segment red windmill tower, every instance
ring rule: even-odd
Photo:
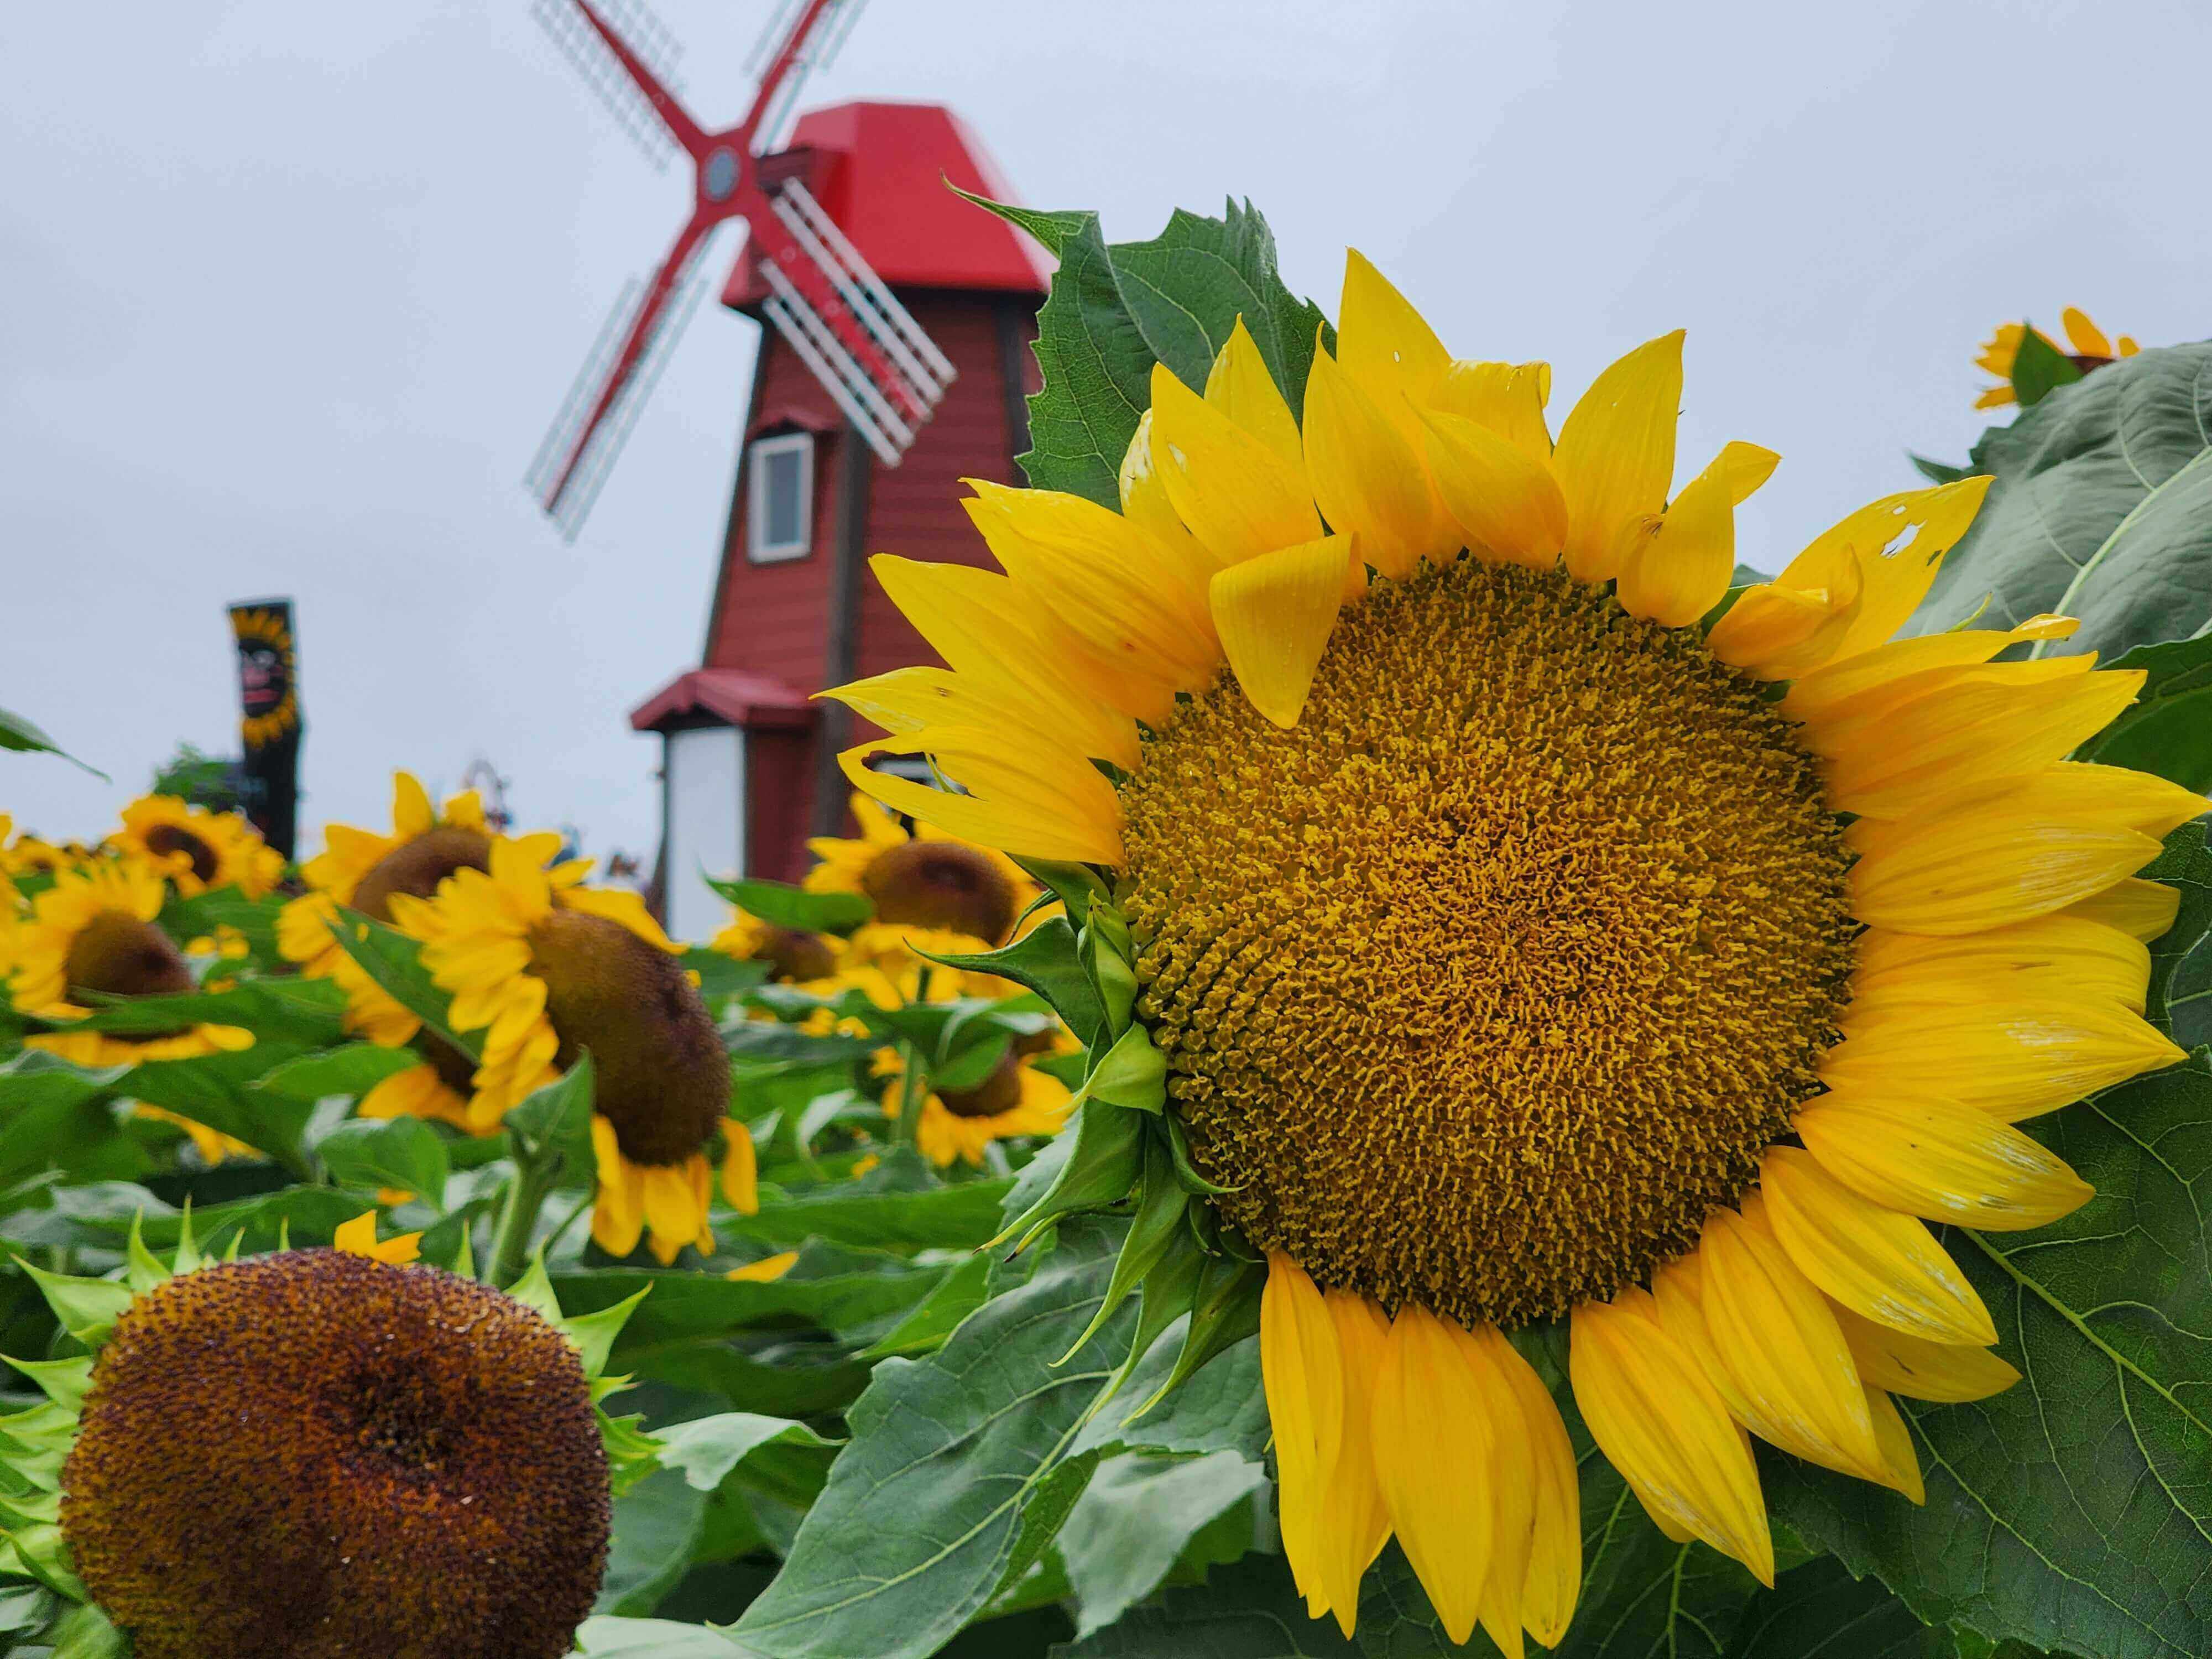
[[[834,754],[848,740],[842,708],[810,700],[823,686],[931,657],[864,568],[870,552],[988,562],[958,502],[963,476],[1016,481],[1035,369],[1029,349],[1051,265],[1033,243],[945,187],[1010,199],[988,155],[952,111],[925,103],[853,102],[806,113],[781,149],[770,149],[805,73],[824,63],[849,30],[861,0],[785,0],[755,55],[763,76],[745,119],[712,134],[685,113],[669,88],[669,36],[634,0],[540,0],[539,15],[628,125],[662,154],[680,147],[696,171],[692,214],[652,279],[621,301],[532,467],[532,482],[551,517],[573,537],[682,325],[704,290],[700,256],[716,228],[742,218],[749,235],[722,301],[764,325],[744,415],[734,489],[700,666],[682,673],[630,714],[632,726],[663,738],[662,882],[672,932],[702,939],[725,914],[700,872],[795,878],[805,866],[805,837],[842,826],[846,791]]]

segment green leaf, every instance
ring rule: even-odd
[[[387,1121],[355,1120],[341,1124],[317,1144],[316,1152],[334,1182],[352,1186],[395,1188],[413,1194],[441,1210],[450,1167],[445,1139],[427,1121],[404,1115]]]
[[[737,1467],[763,1448],[778,1444],[828,1450],[836,1445],[802,1422],[754,1413],[726,1413],[689,1421],[658,1431],[663,1467],[680,1471],[690,1485],[702,1491],[714,1492]]]
[[[649,1474],[614,1501],[611,1533],[605,1570],[595,1607],[602,1613],[650,1613],[689,1570],[706,1514],[707,1497],[677,1470],[664,1468]]]
[[[2172,888],[2179,897],[2176,917],[2167,933],[2151,945],[2152,969],[2147,994],[2147,1017],[2166,1030],[2182,1048],[2192,1049],[2212,1039],[2212,846],[2207,843],[2212,833],[2201,821],[2179,828],[2166,837],[2163,852],[2140,874]]]
[[[1928,1623],[1960,1624],[1989,1638],[2117,1659],[2212,1652],[2212,1485],[2204,1474],[2212,1455],[2212,1255],[2203,1208],[2212,1185],[2212,1060],[2200,1051],[2188,1064],[2122,1085],[2027,1126],[2097,1188],[2097,1197],[2071,1217],[2033,1232],[1991,1236],[1948,1232],[1954,1254],[1997,1321],[2001,1352],[2024,1376],[2011,1390],[1970,1406],[1925,1406],[1899,1400],[1920,1446],[1928,1504],[1918,1509],[1888,1492],[1774,1458],[1762,1459],[1774,1512],[1810,1540],[1833,1550],[1854,1573],[1875,1572]]]
[[[1972,467],[1945,463],[1908,452],[1908,459],[1916,470],[1931,483],[1938,485],[1948,484],[1973,475]]]
[[[1004,977],[1034,992],[1052,1006],[1079,1042],[1088,1048],[1104,1030],[1104,1012],[1095,987],[1081,962],[1075,932],[1065,917],[1053,917],[1000,951],[988,953],[933,957],[929,959],[950,967]]]
[[[868,1249],[977,1249],[996,1232],[1000,1203],[1013,1183],[1002,1180],[967,1182],[918,1192],[831,1191],[823,1195],[781,1200],[763,1196],[757,1214],[715,1219],[718,1231],[727,1237],[781,1245],[796,1245],[811,1237]]]
[[[278,1039],[303,1045],[323,1046],[342,1040],[345,994],[331,980],[289,980],[249,981],[221,991],[112,999],[95,1008],[89,1017],[70,1028],[122,1033],[163,1033],[182,1026],[204,1023],[240,1027],[264,1040]],[[88,1000],[99,1004],[102,999],[92,993]]]
[[[94,1348],[104,1342],[117,1319],[131,1306],[135,1295],[127,1283],[51,1273],[25,1260],[16,1264],[33,1279],[61,1326],[78,1340]]]
[[[1064,1368],[1050,1368],[1103,1295],[1117,1240],[1109,1228],[1070,1224],[1025,1285],[983,1305],[938,1353],[921,1361],[884,1360],[847,1417],[853,1437],[798,1534],[783,1571],[730,1632],[737,1641],[789,1659],[872,1655],[876,1659],[916,1659],[936,1651],[992,1597],[1012,1557],[1024,1509],[1070,1445],[1091,1398],[1110,1374],[1127,1340],[1126,1319],[1115,1322]]]
[[[2203,793],[2212,790],[2212,631],[2191,639],[2131,649],[2110,665],[2115,669],[2143,671],[2148,677],[2138,701],[2078,750],[2075,758],[2155,773]]]
[[[388,1078],[422,1064],[422,1057],[410,1048],[385,1047],[368,1042],[356,1042],[301,1057],[277,1066],[255,1081],[252,1087],[270,1091],[292,1100],[313,1103],[329,1097],[360,1098]]]
[[[583,1659],[748,1659],[745,1650],[702,1626],[661,1620],[599,1616],[586,1620],[578,1632],[579,1650]]]
[[[560,1078],[534,1091],[510,1109],[504,1121],[511,1133],[532,1146],[556,1146],[572,1150],[589,1149],[595,1085],[594,1068],[590,1054],[585,1053]]]
[[[353,911],[345,911],[330,935],[384,991],[472,1060],[481,1059],[483,1031],[460,1034],[450,1024],[451,998],[437,987],[420,962],[420,942]]]
[[[109,781],[106,775],[93,768],[62,750],[40,728],[24,717],[0,708],[0,750],[24,752],[45,752],[57,755],[105,781]]]
[[[1146,1115],[1096,1100],[1086,1102],[1075,1115],[1073,1133],[1063,1133],[1055,1143],[1066,1146],[1050,1187],[993,1238],[993,1243],[1015,1237],[1018,1250],[1063,1217],[1115,1204],[1127,1197],[1138,1180],[1146,1139]]]
[[[307,1170],[303,1141],[313,1112],[312,1103],[252,1087],[260,1077],[302,1054],[304,1048],[295,1042],[264,1040],[247,1049],[141,1065],[129,1075],[127,1091],[131,1097],[229,1135],[304,1176]]]
[[[2043,611],[2078,616],[2083,627],[2060,651],[2096,650],[2107,661],[2136,647],[2190,638],[2212,623],[2212,343],[2152,349],[2109,365],[2024,412],[2011,426],[1990,431],[1974,448],[1973,468],[1996,479],[1973,527],[1948,556],[1911,628],[1917,633],[1940,632],[1960,624],[1990,598],[1983,626],[2007,627]]]
[[[721,880],[709,878],[707,884],[726,899],[754,917],[769,925],[813,933],[848,933],[872,919],[875,908],[863,894],[846,892],[811,892],[790,884],[762,879]]]
[[[916,1357],[939,1348],[955,1328],[985,1300],[991,1259],[977,1253],[948,1268],[943,1279],[887,1333],[860,1353],[859,1358],[870,1360],[894,1356]]]
[[[2009,376],[2017,400],[2023,408],[2037,404],[2058,386],[2072,384],[2083,379],[2083,371],[2039,331],[2028,325],[2024,329]]]
[[[1083,1637],[1111,1624],[1158,1588],[1183,1555],[1191,1540],[1234,1508],[1250,1505],[1269,1486],[1264,1468],[1229,1450],[1191,1460],[1126,1455],[1106,1461],[1085,1488],[1056,1543],[1077,1606],[1077,1635]]]
[[[0,1068],[0,1192],[9,1192],[30,1178],[52,1170],[71,1179],[129,1178],[149,1172],[152,1164],[136,1142],[118,1130],[111,1102],[114,1084],[127,1074],[128,1068],[82,1069],[40,1050],[25,1050]]]
[[[1241,314],[1293,412],[1300,410],[1315,341],[1326,325],[1317,307],[1291,295],[1279,276],[1273,234],[1250,204],[1229,203],[1218,220],[1177,210],[1158,238],[1108,246],[1092,212],[1041,213],[969,198],[1036,236],[1060,262],[1039,321],[1036,349],[1043,388],[1029,400],[1033,449],[1018,459],[1032,487],[1068,490],[1118,509],[1118,471],[1140,416],[1151,404],[1149,378],[1154,362],[1162,362],[1194,389],[1202,389],[1212,362]]]
[[[1726,1659],[1801,1659],[1831,1652],[1839,1659],[1957,1659],[1959,1645],[1949,1630],[1926,1626],[1880,1582],[1871,1577],[1857,1580],[1834,1558],[1821,1558],[1781,1574],[1774,1589],[1759,1594],[1743,1614]]]
[[[770,965],[763,962],[733,958],[719,951],[694,945],[684,950],[680,958],[683,967],[699,976],[699,989],[703,998],[712,999],[738,995],[754,990],[766,981]]]
[[[782,1279],[763,1282],[728,1279],[713,1275],[669,1270],[582,1270],[553,1274],[551,1282],[562,1307],[572,1319],[594,1313],[651,1291],[614,1343],[610,1363],[616,1370],[653,1374],[669,1354],[697,1346],[719,1344],[737,1330],[812,1327],[833,1332],[847,1331],[902,1314],[925,1297],[945,1275],[941,1266],[909,1267],[881,1258],[857,1262],[838,1253],[809,1250]]]

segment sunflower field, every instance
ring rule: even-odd
[[[852,819],[799,884],[729,881],[726,929],[684,941],[562,845],[397,775],[388,823],[329,826],[321,851],[290,867],[240,817],[151,794],[106,824],[0,828],[0,1653],[42,1659],[923,1658],[1261,1659],[1468,1654],[1729,1659],[2191,1659],[2212,1634],[2212,345],[2139,345],[2069,311],[2057,336],[2011,323],[1984,348],[1994,427],[1968,456],[1784,547],[1739,545],[1735,515],[1778,459],[1753,441],[1678,459],[1683,337],[1656,338],[1556,400],[1548,365],[1462,357],[1356,252],[1333,316],[1285,289],[1266,222],[1239,204],[1110,246],[1093,215],[1000,209],[1055,255],[1023,489],[978,482],[964,506],[996,571],[878,555],[872,574],[938,656],[834,692],[873,734],[843,756]],[[28,718],[1,714],[10,772],[53,747]]]

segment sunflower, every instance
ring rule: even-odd
[[[732,906],[731,921],[711,939],[708,948],[739,961],[760,961],[768,964],[770,981],[805,986],[828,981],[838,973],[842,956],[842,942],[831,935],[773,924]]]
[[[143,1659],[337,1659],[342,1655],[433,1652],[455,1659],[550,1659],[568,1652],[601,1585],[611,1528],[611,1486],[633,1470],[641,1437],[598,1408],[606,1341],[566,1321],[540,1274],[506,1293],[416,1261],[416,1235],[378,1241],[373,1212],[338,1229],[337,1246],[212,1263],[185,1231],[173,1261],[162,1261],[132,1232],[128,1282],[38,1275],[50,1307],[91,1356],[15,1364],[47,1397],[0,1424],[0,1510],[10,1529],[0,1583],[44,1586],[18,1638],[67,1652],[134,1653]]]
[[[427,900],[396,894],[391,902],[395,922],[422,943],[422,963],[453,997],[451,1018],[457,1031],[483,1033],[469,1113],[472,1123],[493,1127],[530,1092],[556,1079],[586,1049],[595,1062],[596,1097],[592,1127],[599,1173],[592,1236],[611,1255],[629,1255],[646,1234],[658,1260],[672,1263],[687,1243],[710,1252],[708,1143],[719,1131],[726,1142],[720,1179],[726,1198],[745,1213],[757,1206],[752,1140],[744,1123],[728,1118],[731,1073],[720,1036],[678,952],[635,894],[580,886],[588,863],[575,860],[546,870],[523,843],[500,840],[491,847],[489,871],[460,870]]]
[[[861,832],[858,838],[812,837],[807,844],[818,860],[803,880],[806,891],[861,894],[874,906],[874,921],[854,931],[849,946],[853,959],[896,972],[917,959],[904,946],[917,929],[962,941],[949,947],[956,951],[992,949],[1006,942],[1038,895],[1038,888],[1009,857],[994,848],[963,840],[921,824],[909,833],[895,816],[863,793],[851,797],[850,811]],[[922,671],[911,670],[884,678],[896,682]],[[853,704],[866,713],[856,695]]]
[[[2013,372],[2022,342],[2031,331],[2055,351],[2058,348],[2045,337],[2021,321],[1998,325],[1975,365],[1996,377],[1999,384],[1984,388],[1976,400],[1975,409],[1996,408],[2017,403],[2018,396],[2013,382]],[[2062,313],[2062,322],[2070,350],[2063,353],[2083,372],[2136,354],[2140,348],[2133,338],[2124,334],[2113,341],[2079,308],[2069,307]]]
[[[39,1019],[58,1021],[81,1020],[93,1012],[87,997],[179,994],[198,988],[182,953],[155,922],[167,896],[163,877],[158,868],[136,859],[96,859],[60,872],[17,924],[8,948],[9,992],[15,1008]],[[198,1023],[152,1032],[67,1030],[31,1036],[26,1042],[79,1066],[94,1067],[193,1057],[252,1047],[253,1035],[235,1026]]]
[[[959,1160],[975,1167],[983,1164],[986,1148],[996,1141],[1022,1136],[1049,1136],[1058,1133],[1069,1119],[1072,1097],[1069,1088],[1030,1062],[1046,1054],[1077,1052],[1077,1046],[1059,1033],[1015,1041],[981,1081],[965,1088],[947,1088],[931,1078],[915,1132],[915,1146],[934,1164],[943,1169]],[[890,1048],[877,1055],[874,1073],[883,1085],[882,1101],[885,1112],[896,1120],[902,1109],[906,1087],[906,1062],[902,1050]]]
[[[1200,393],[1160,367],[1120,475],[1121,507],[977,482],[967,508],[1006,574],[878,556],[881,583],[951,668],[879,677],[840,693],[894,734],[842,757],[849,778],[889,806],[1011,855],[1094,865],[1112,880],[1091,931],[1130,939],[1139,1042],[1165,1057],[1167,1100],[1225,1230],[1267,1266],[1260,1334],[1288,1559],[1311,1610],[1352,1628],[1361,1575],[1394,1532],[1455,1642],[1481,1623],[1508,1653],[1560,1638],[1581,1577],[1575,1462],[1559,1410],[1504,1331],[1566,1317],[1574,1396],[1595,1439],[1663,1530],[1705,1540],[1771,1582],[1774,1557],[1747,1431],[1798,1456],[1920,1497],[1914,1450],[1890,1395],[1973,1399],[2012,1382],[1987,1312],[1923,1220],[2032,1227],[2075,1208],[2089,1189],[2014,1122],[2182,1057],[2142,1017],[2148,954],[2175,896],[2132,877],[2205,802],[2154,777],[2062,759],[2133,700],[2143,679],[2076,655],[1997,663],[2008,647],[2069,635],[2065,619],[1893,641],[1976,513],[1987,478],[1887,497],[1850,514],[1729,606],[1735,508],[1771,471],[1772,452],[1733,442],[1672,496],[1682,336],[1652,340],[1604,371],[1552,435],[1547,366],[1454,360],[1414,308],[1356,253],[1349,258],[1335,352],[1316,351],[1297,421],[1240,321]],[[881,753],[929,755],[959,794],[869,769]]]
[[[264,842],[258,831],[239,813],[213,813],[174,796],[150,795],[134,801],[124,810],[121,828],[109,840],[116,849],[140,856],[171,879],[180,894],[190,896],[234,885],[248,898],[259,898],[272,891],[283,874],[283,858]]]

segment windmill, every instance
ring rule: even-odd
[[[692,210],[651,276],[625,287],[538,453],[526,482],[565,538],[573,541],[684,328],[711,283],[703,256],[720,229],[738,220],[748,234],[748,264],[768,289],[758,307],[883,465],[896,467],[954,378],[954,367],[808,190],[799,169],[776,167],[775,146],[807,76],[835,57],[865,0],[782,0],[747,64],[759,76],[747,114],[733,126],[709,131],[678,100],[672,69],[678,52],[672,35],[638,0],[535,0],[534,15],[657,165],[680,151],[695,174]]]

